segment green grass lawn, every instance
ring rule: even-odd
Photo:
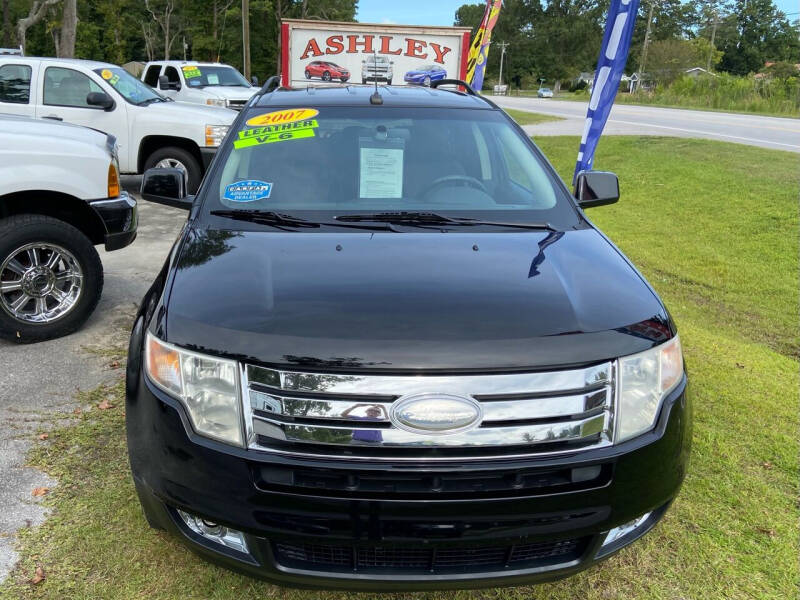
[[[508,109],[504,109],[506,113],[521,125],[532,125],[549,122],[565,120],[563,118],[556,116],[537,113],[520,110]]]
[[[663,522],[645,538],[596,568],[564,581],[529,588],[391,596],[435,600],[785,599],[797,597],[798,475],[798,218],[797,193],[798,155],[710,141],[633,137],[606,137],[600,145],[595,167],[616,171],[621,177],[623,198],[617,205],[594,209],[589,214],[641,269],[665,300],[677,322],[683,342],[695,412],[695,433],[691,468],[683,490]],[[136,501],[125,454],[122,384],[87,395],[83,403],[94,406],[110,397],[113,409],[85,411],[72,417],[73,424],[50,432],[49,440],[38,443],[30,462],[54,475],[61,482],[44,500],[54,511],[43,526],[21,532],[21,563],[0,591],[0,598],[107,599],[155,598],[329,600],[379,597],[370,595],[282,590],[203,563],[169,536],[147,529]],[[573,137],[537,139],[564,177],[570,178],[579,141]],[[28,583],[37,565],[45,569],[46,579],[37,585]]]

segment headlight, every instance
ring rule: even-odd
[[[205,135],[206,147],[218,147],[225,137],[229,129],[229,125],[205,125]]]
[[[679,336],[652,349],[638,354],[625,357],[619,359],[619,395],[616,441],[620,442],[641,434],[651,429],[657,416],[663,398],[679,384],[683,373],[683,359]]]
[[[200,435],[238,446],[243,446],[243,438],[236,362],[193,353],[162,342],[148,333],[146,340],[146,371],[151,380],[162,390],[181,401],[186,409],[195,431]]]
[[[206,104],[210,106],[215,106],[224,108],[228,106],[228,101],[225,99],[210,98],[206,100]]]

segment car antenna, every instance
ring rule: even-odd
[[[383,105],[383,99],[378,90],[378,82],[376,76],[374,80],[375,85],[375,89],[374,93],[370,97],[370,103],[373,105]],[[377,69],[377,51],[374,51],[375,64]]]

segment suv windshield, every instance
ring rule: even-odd
[[[182,67],[187,84],[191,87],[208,87],[215,86],[252,87],[250,83],[235,69],[229,66],[208,66],[186,65]]]
[[[127,102],[137,105],[143,104],[154,101],[166,101],[166,98],[144,83],[131,75],[121,67],[108,67],[94,70],[99,75],[121,95]]]
[[[507,222],[543,222],[562,229],[575,226],[579,222],[576,210],[548,167],[502,112],[490,110],[423,108],[383,108],[371,107],[333,107],[262,111],[251,116],[238,132],[233,133],[217,158],[219,167],[205,189],[204,211],[263,211],[308,218],[330,218],[350,214],[370,214],[386,212],[417,212]]]

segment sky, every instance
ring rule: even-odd
[[[486,4],[482,1],[472,2],[468,0],[359,0],[359,5],[357,19],[362,22],[428,25],[453,25],[456,8],[467,3]],[[774,0],[779,9],[790,15],[788,19],[793,20],[800,18],[800,0]]]

